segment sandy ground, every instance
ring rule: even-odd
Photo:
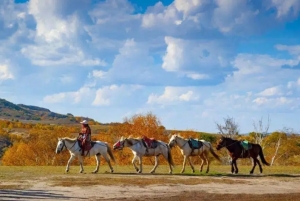
[[[0,190],[0,200],[49,200],[155,200],[230,200],[238,200],[242,194],[246,197],[243,200],[268,200],[263,198],[269,197],[272,200],[300,200],[300,176],[286,177],[228,177],[224,176],[222,177],[209,177],[209,182],[205,183],[189,185],[175,184],[164,184],[140,186],[130,184],[112,185],[95,185],[79,187],[77,186],[66,187],[62,186],[54,186],[50,181],[45,178],[33,181],[29,180],[18,183],[14,182],[6,182],[5,185],[19,185],[30,184],[30,187],[20,190],[12,190],[10,189]],[[143,175],[143,177],[136,177],[138,179],[146,178],[150,179],[162,178],[180,180],[192,179],[196,177],[185,176],[148,175]],[[114,175],[114,177],[133,177],[132,175]],[[68,174],[62,177],[68,177]],[[5,184],[0,182],[1,186]],[[226,183],[222,183],[225,179]]]

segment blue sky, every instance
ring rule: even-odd
[[[240,124],[240,132],[248,132],[253,130],[253,123],[271,116],[270,131],[280,130],[286,127],[299,131],[300,81],[300,0],[265,0],[261,1],[251,0],[167,0],[163,1],[113,0],[29,0],[1,0],[0,8],[0,97],[13,102],[41,106],[59,113],[71,113],[77,116],[87,116],[104,123],[122,122],[124,118],[137,114],[151,112],[157,116],[167,129],[191,129],[199,131],[216,132],[215,122],[222,123],[224,117],[233,117]]]

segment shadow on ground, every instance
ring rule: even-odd
[[[47,199],[60,200],[64,200],[73,198],[75,197],[69,197],[62,194],[65,192],[59,193],[53,193],[48,191],[42,190],[11,190],[8,189],[4,190],[0,190],[0,200],[8,200],[6,201],[13,200],[40,200]],[[78,199],[80,198],[75,198]]]

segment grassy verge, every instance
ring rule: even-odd
[[[199,173],[199,170],[195,173],[189,173],[191,172],[190,168],[186,168],[186,174],[180,174],[181,167],[177,166],[174,171],[173,175],[167,174],[168,170],[168,166],[159,166],[155,175],[147,173],[151,170],[152,166],[144,166],[144,174],[136,174],[132,166],[115,166],[115,173],[111,174],[104,173],[108,170],[108,166],[101,166],[98,174],[90,174],[94,170],[94,166],[85,166],[85,174],[78,174],[79,168],[78,166],[71,166],[70,173],[65,173],[65,166],[59,166],[0,166],[0,189],[24,189],[28,188],[38,181],[45,182],[52,186],[81,186],[104,185],[131,185],[143,187],[149,185],[178,185],[180,184],[191,185],[211,183],[236,184],[243,184],[249,182],[244,178],[270,177],[284,181],[288,181],[291,179],[300,177],[300,169],[297,167],[289,166],[265,167],[264,175],[255,174],[250,176],[248,172],[251,167],[247,166],[240,166],[240,174],[236,175],[229,174],[230,166],[212,166],[210,173]]]

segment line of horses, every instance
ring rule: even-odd
[[[183,166],[181,172],[182,174],[185,170],[186,162],[187,159],[194,173],[195,171],[194,167],[189,157],[199,156],[202,161],[200,167],[200,173],[202,171],[205,161],[207,165],[206,173],[208,173],[210,163],[208,155],[210,153],[220,162],[220,157],[215,152],[211,143],[204,140],[199,140],[202,145],[200,148],[193,149],[189,144],[189,140],[175,134],[171,136],[168,143],[156,139],[156,146],[149,148],[146,147],[142,139],[129,137],[127,138],[121,137],[113,146],[113,150],[122,150],[125,146],[132,150],[133,156],[132,163],[137,173],[142,173],[142,157],[155,157],[155,163],[150,173],[154,173],[158,165],[158,156],[162,155],[168,163],[169,167],[169,173],[172,174],[174,164],[172,158],[171,149],[175,146],[179,147],[183,156]],[[231,164],[231,172],[238,174],[238,168],[236,162],[238,158],[253,158],[253,167],[249,174],[253,174],[255,168],[258,163],[261,174],[263,170],[260,162],[258,159],[258,155],[263,164],[269,166],[270,164],[265,160],[261,146],[258,144],[248,144],[253,148],[246,150],[243,148],[240,141],[223,136],[222,136],[217,145],[216,149],[226,148],[228,151],[232,159]],[[83,160],[84,156],[81,155],[81,146],[77,139],[66,138],[59,138],[56,149],[57,154],[61,152],[65,149],[69,150],[70,154],[70,158],[68,161],[66,168],[67,173],[69,170],[70,164],[77,156],[80,164],[80,173],[84,172],[83,165]],[[111,148],[106,142],[98,141],[94,141],[90,150],[85,152],[86,155],[95,156],[96,162],[96,168],[92,173],[97,173],[99,169],[100,158],[102,155],[108,164],[111,173],[115,172],[110,161],[115,161]],[[136,164],[137,160],[139,163],[139,168]]]

